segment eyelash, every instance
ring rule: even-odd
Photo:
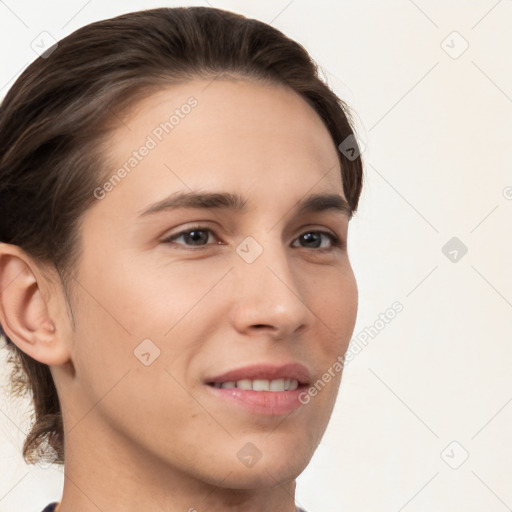
[[[336,235],[324,230],[310,230],[302,233],[296,240],[305,234],[314,233],[318,233],[327,236],[331,242],[331,248],[311,248],[317,251],[333,250],[337,248],[345,248],[345,242]],[[176,243],[174,240],[194,231],[203,231],[211,233],[217,238],[217,237],[214,231],[206,226],[197,225],[189,227],[185,230],[164,239],[161,243]],[[207,244],[195,246],[184,244],[177,244],[179,245],[183,245],[192,249],[193,250],[199,250],[212,244]],[[308,249],[306,246],[302,248]]]

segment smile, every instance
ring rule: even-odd
[[[211,383],[209,384],[216,388],[231,389],[236,388],[245,390],[277,392],[292,391],[298,388],[299,382],[295,379],[277,379],[273,380],[259,379],[241,379],[243,380]]]

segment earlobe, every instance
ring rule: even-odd
[[[48,305],[43,292],[42,286],[46,284],[41,274],[36,271],[37,265],[19,247],[8,244],[0,244],[0,322],[7,336],[24,352],[39,362],[50,365],[57,365],[66,363],[69,359],[66,344],[58,336],[57,328],[49,313]]]

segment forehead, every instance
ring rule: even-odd
[[[139,210],[149,201],[156,200],[178,190],[205,189],[231,189],[265,191],[269,199],[290,195],[300,197],[313,187],[312,192],[337,192],[343,196],[340,164],[336,147],[321,118],[305,100],[288,87],[245,80],[230,80],[222,78],[214,80],[197,79],[165,88],[136,103],[119,118],[118,128],[113,131],[108,143],[107,160],[111,174],[124,167],[123,177],[116,185],[111,198],[136,192],[134,209]]]

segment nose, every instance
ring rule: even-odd
[[[263,332],[275,339],[283,339],[303,332],[311,326],[316,316],[307,303],[307,295],[311,296],[311,288],[305,277],[301,278],[299,268],[290,267],[290,258],[281,242],[274,241],[262,246],[262,253],[253,261],[244,257],[243,249],[235,255],[236,261],[234,272],[235,283],[234,287],[236,300],[232,312],[232,323],[240,333],[252,335],[259,332]],[[253,239],[253,246],[249,243],[244,248],[250,247],[247,252],[257,250]]]

